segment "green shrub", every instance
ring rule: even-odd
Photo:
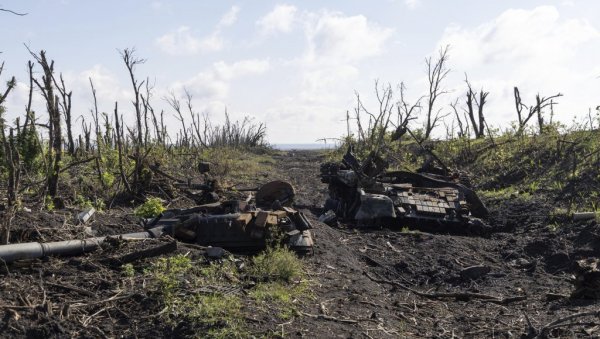
[[[50,196],[46,196],[44,200],[44,205],[47,211],[51,212],[55,210],[55,206],[53,198]]]
[[[156,217],[162,213],[166,208],[164,207],[160,198],[152,197],[154,198],[149,198],[141,205],[137,207],[134,211],[134,215],[144,218],[151,218]]]
[[[273,249],[269,249],[253,258],[252,263],[249,269],[251,275],[261,280],[277,280],[290,281],[295,278],[301,278],[303,275],[303,265],[299,258],[291,251],[285,248],[277,248]]]

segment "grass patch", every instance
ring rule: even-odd
[[[297,313],[297,307],[301,300],[312,297],[309,290],[309,283],[304,279],[305,274],[302,262],[294,253],[287,249],[279,247],[279,248],[270,248],[253,258],[252,263],[249,269],[249,274],[260,282],[249,293],[251,298],[257,302],[258,307],[268,312],[275,311],[280,319],[288,319]]]
[[[285,248],[276,248],[274,249],[268,249],[262,253],[253,258],[251,268],[250,266],[249,274],[260,281],[277,281],[277,280],[289,282],[295,279],[301,279],[304,275],[302,261],[297,257],[295,253]]]
[[[186,330],[183,335],[195,336],[202,332],[202,337],[213,338],[238,338],[251,336],[246,327],[245,317],[256,317],[258,314],[248,314],[248,310],[284,319],[288,319],[296,314],[301,301],[311,296],[302,261],[291,251],[285,248],[272,248],[246,260],[246,268],[242,268],[239,261],[225,259],[205,264],[192,261],[189,257],[181,255],[155,260],[145,272],[149,285],[149,289],[159,303],[161,310],[161,318],[174,329],[184,326]],[[133,267],[124,266],[121,271],[125,277],[135,273]],[[234,291],[247,289],[246,297]]]
[[[220,280],[224,275],[232,273],[231,264],[221,265],[214,264],[206,268],[198,269],[187,256],[180,255],[167,258],[161,258],[153,263],[147,272],[153,279],[155,283],[155,292],[163,307],[162,316],[173,328],[183,323],[196,328],[209,338],[239,338],[247,336],[241,314],[242,301],[239,296],[231,294],[197,292],[201,286],[214,286],[214,282]]]
[[[285,320],[290,318],[297,313],[297,305],[303,300],[311,297],[308,283],[304,281],[294,284],[284,283],[280,281],[275,282],[259,283],[254,288],[249,294],[258,304],[259,307],[265,310],[276,310],[280,318]]]

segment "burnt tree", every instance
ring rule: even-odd
[[[145,63],[146,59],[137,58],[135,55],[135,49],[124,49],[121,53],[122,60],[125,64],[129,74],[134,94],[134,99],[132,103],[134,107],[136,116],[136,129],[132,136],[132,140],[134,141],[134,161],[133,184],[136,188],[136,190],[142,190],[139,186],[142,173],[143,161],[143,150],[145,137],[144,136],[144,125],[142,124],[143,116],[140,91],[144,83],[144,81],[139,82],[135,77],[135,70],[138,65]]]
[[[563,95],[560,93],[547,97],[543,97],[538,93],[536,96],[536,101],[535,105],[529,106],[523,103],[521,98],[519,89],[515,85],[514,90],[514,96],[515,104],[518,120],[518,126],[516,134],[518,135],[522,135],[529,120],[533,117],[537,115],[539,132],[540,134],[544,133],[545,122],[543,116],[543,109],[550,105],[555,104],[552,100]]]
[[[17,196],[19,183],[20,165],[19,154],[15,145],[15,139],[13,135],[13,131],[12,127],[8,138],[5,133],[4,116],[4,109],[3,104],[9,94],[16,86],[16,80],[14,76],[7,82],[7,87],[4,92],[0,96],[0,136],[4,152],[4,158],[8,171],[8,177],[7,200],[8,206],[13,206],[17,201]],[[4,67],[4,62],[0,66],[0,75],[2,74]],[[9,232],[7,226],[5,232]],[[6,236],[5,238],[6,242],[8,239]]]
[[[60,95],[59,105],[63,113],[65,121],[65,125],[67,130],[67,148],[69,155],[75,155],[75,147],[72,130],[72,120],[71,116],[72,98],[72,91],[67,91],[66,89],[64,79],[61,73],[59,77],[60,84],[53,75],[53,81],[56,88]]]
[[[424,139],[429,139],[433,130],[445,115],[441,115],[441,108],[434,113],[435,104],[438,98],[442,95],[448,93],[447,91],[443,89],[442,84],[450,71],[447,67],[449,45],[440,49],[437,59],[430,57],[425,60],[427,70],[428,86],[427,104]]]
[[[34,53],[30,52],[42,68],[43,75],[40,81],[34,78],[33,81],[37,86],[41,92],[46,102],[46,106],[49,117],[49,125],[48,123],[50,145],[51,149],[48,151],[47,174],[47,194],[52,197],[57,196],[60,169],[62,157],[62,138],[61,115],[58,96],[55,95],[53,85],[54,61],[48,62],[45,52],[42,50],[38,55]]]
[[[472,129],[477,139],[485,137],[485,127],[486,125],[484,115],[484,106],[487,101],[486,100],[489,93],[484,91],[483,88],[478,92],[473,91],[472,87],[467,78],[464,79],[467,85],[466,101],[467,109],[467,113],[471,123]]]
[[[403,135],[407,132],[408,127],[408,123],[413,120],[417,119],[417,116],[421,109],[421,101],[423,97],[420,97],[414,104],[410,104],[407,102],[405,94],[406,88],[405,84],[403,82],[399,85],[400,97],[399,102],[396,102],[397,120],[395,126],[396,130],[392,133],[391,138],[392,141],[400,140]]]

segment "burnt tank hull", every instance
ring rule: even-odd
[[[483,220],[488,216],[488,210],[473,190],[454,180],[437,175],[425,173],[416,173],[405,171],[388,171],[381,167],[366,162],[362,164],[349,151],[339,163],[325,163],[321,165],[321,181],[329,185],[329,197],[325,204],[325,209],[334,211],[337,217],[358,227],[372,227],[382,226],[415,228],[426,231],[481,235],[489,233],[490,229]]]

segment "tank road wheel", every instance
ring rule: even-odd
[[[293,201],[295,194],[295,190],[293,186],[287,182],[278,180],[267,183],[260,187],[256,194],[256,202],[258,206],[265,206],[270,207],[277,200],[281,205],[286,206],[290,206]]]

